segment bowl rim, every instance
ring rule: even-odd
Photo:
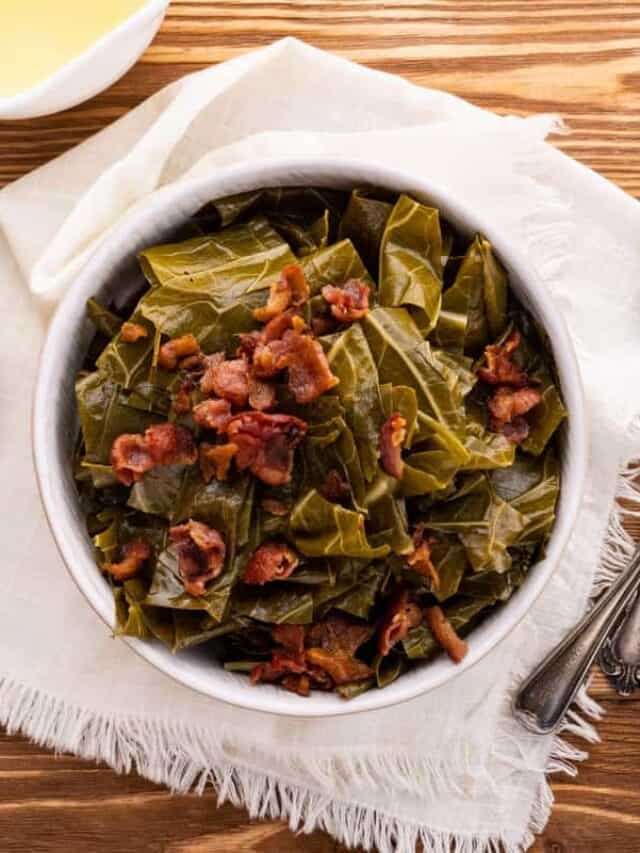
[[[115,26],[90,43],[82,52],[70,58],[48,76],[28,88],[13,95],[0,96],[0,118],[6,114],[10,119],[10,113],[17,109],[23,109],[29,106],[31,102],[47,96],[71,79],[83,65],[97,53],[114,46],[122,33],[149,22],[158,15],[164,13],[172,0],[146,0],[139,8],[128,15]]]
[[[332,717],[383,708],[405,702],[433,690],[472,668],[515,629],[541,594],[559,562],[574,525],[582,497],[587,468],[588,446],[584,397],[578,364],[565,321],[553,304],[552,296],[519,250],[507,245],[507,241],[460,199],[440,183],[373,160],[322,156],[271,158],[256,164],[243,162],[160,189],[146,204],[137,206],[114,227],[86,263],[56,309],[41,350],[32,408],[32,446],[37,482],[49,527],[69,574],[101,619],[113,629],[114,604],[108,584],[86,557],[87,533],[76,524],[65,496],[64,479],[71,461],[63,458],[49,438],[51,396],[68,376],[55,376],[61,347],[70,356],[72,334],[84,317],[85,303],[113,273],[104,273],[111,260],[128,256],[119,249],[125,235],[148,232],[163,214],[175,218],[164,230],[169,231],[209,200],[260,187],[293,185],[341,186],[376,185],[413,193],[429,200],[441,210],[446,219],[461,225],[463,232],[481,231],[492,243],[511,278],[517,278],[530,309],[540,316],[551,347],[569,414],[563,460],[563,482],[559,513],[543,560],[539,562],[513,597],[469,634],[469,653],[458,666],[441,657],[411,671],[384,689],[368,691],[349,701],[327,693],[304,698],[270,686],[251,687],[241,675],[231,680],[211,675],[220,672],[213,665],[206,680],[184,670],[179,658],[158,642],[122,637],[131,648],[165,674],[200,693],[244,709],[300,718]]]

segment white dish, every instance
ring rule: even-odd
[[[506,243],[504,237],[442,187],[391,168],[335,158],[292,158],[259,165],[244,164],[219,171],[208,177],[166,188],[114,229],[78,277],[55,313],[44,345],[35,392],[33,416],[34,458],[42,499],[55,540],[74,580],[96,611],[110,627],[114,622],[114,605],[109,585],[96,568],[92,543],[87,534],[72,475],[71,457],[78,428],[73,386],[93,332],[85,317],[85,302],[91,295],[104,300],[140,276],[134,254],[144,247],[160,242],[209,200],[261,187],[295,185],[346,187],[370,184],[410,193],[439,207],[450,222],[464,233],[482,232],[489,238],[508,271],[514,292],[548,333],[569,418],[562,432],[562,486],[557,518],[545,559],[533,568],[522,586],[503,607],[498,608],[469,635],[469,653],[461,664],[455,666],[443,655],[408,672],[383,690],[371,690],[348,702],[332,693],[316,693],[306,699],[270,685],[251,686],[246,676],[228,673],[203,650],[197,648],[174,655],[159,643],[127,638],[126,642],[149,662],[182,683],[202,693],[241,707],[285,715],[313,717],[346,714],[392,705],[425,693],[463,673],[506,637],[531,607],[556,567],[576,517],[585,479],[587,447],[585,413],[578,367],[568,332],[546,289],[522,257]]]
[[[52,114],[72,107],[92,97],[108,87],[126,73],[137,60],[152,40],[161,24],[170,0],[148,0],[141,8],[95,42],[82,53],[62,66],[48,78],[25,91],[10,97],[0,97],[0,119],[25,119]]]

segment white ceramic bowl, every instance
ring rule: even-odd
[[[306,699],[270,685],[250,686],[246,676],[228,673],[201,647],[173,655],[160,643],[127,638],[126,642],[152,664],[194,690],[239,706],[280,714],[312,717],[344,714],[391,705],[427,692],[469,669],[512,630],[537,598],[557,564],[572,527],[582,493],[586,462],[585,416],[578,368],[567,330],[548,293],[529,266],[492,226],[467,208],[442,187],[382,166],[338,159],[299,158],[259,165],[242,164],[176,187],[169,187],[112,231],[70,289],[53,318],[42,353],[35,395],[33,429],[35,462],[42,499],[56,542],[73,578],[96,611],[110,627],[114,622],[114,605],[108,584],[98,571],[73,482],[71,458],[78,427],[74,398],[74,382],[93,332],[85,316],[85,301],[91,296],[106,300],[134,281],[142,281],[134,258],[137,251],[167,238],[172,231],[209,200],[261,187],[293,185],[311,185],[346,188],[368,184],[410,193],[439,207],[450,222],[469,235],[481,230],[493,244],[509,273],[513,291],[548,332],[564,397],[570,414],[562,435],[562,487],[556,522],[544,561],[537,564],[510,600],[487,617],[469,636],[469,652],[462,664],[455,666],[444,655],[415,668],[384,689],[369,691],[348,702],[333,694],[316,693]]]
[[[140,9],[93,43],[83,52],[63,65],[49,77],[25,91],[10,97],[0,97],[0,119],[23,119],[52,114],[72,107],[92,97],[108,87],[126,73],[137,60],[152,40],[161,23],[170,0],[148,0]],[[87,2],[109,2],[109,0],[87,0]]]

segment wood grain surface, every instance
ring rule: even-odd
[[[39,120],[0,123],[0,186],[17,178],[93,134],[170,81],[207,64],[219,62],[286,35],[296,35],[313,44],[375,68],[403,75],[419,85],[445,89],[501,113],[520,114],[558,112],[573,132],[554,141],[563,151],[597,170],[634,196],[640,196],[640,3],[621,0],[437,0],[422,3],[415,0],[279,0],[273,4],[256,0],[174,0],[159,34],[135,68],[102,95],[70,111]],[[280,823],[250,821],[242,811],[226,806],[216,810],[215,795],[176,797],[134,775],[122,777],[105,768],[65,756],[56,756],[19,738],[0,734],[0,853],[77,853],[246,853],[326,853],[343,849],[326,835],[294,836]],[[558,778],[554,783],[556,803],[550,824],[533,849],[538,853],[637,853],[640,849],[640,730],[637,725],[640,697],[620,701],[597,673],[592,693],[608,713],[599,728],[603,741],[593,748],[577,779]]]

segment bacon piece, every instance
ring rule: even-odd
[[[217,480],[222,481],[226,480],[231,463],[238,449],[237,445],[230,443],[222,445],[215,445],[204,442],[199,446],[199,459],[200,469],[204,480],[207,484],[215,477]]]
[[[335,469],[331,469],[327,474],[323,483],[319,489],[320,494],[327,500],[333,502],[340,502],[346,499],[350,493],[349,485],[345,481],[339,471]]]
[[[525,440],[529,436],[530,429],[528,421],[522,416],[515,416],[512,421],[504,425],[501,430],[502,434],[510,441],[517,444]]]
[[[305,630],[304,625],[288,624],[275,625],[272,631],[272,635],[274,640],[285,648],[297,654],[301,654],[304,652]]]
[[[189,519],[186,523],[169,528],[169,538],[174,545],[178,556],[178,569],[186,592],[192,596],[201,597],[206,591],[206,584],[220,575],[224,564],[226,550],[224,540],[218,531],[201,522]]]
[[[197,425],[206,429],[215,430],[221,432],[225,430],[231,417],[231,404],[226,400],[213,399],[206,400],[196,405],[193,410],[193,417],[194,421]]]
[[[158,355],[158,366],[167,370],[175,370],[180,360],[187,357],[191,357],[200,353],[200,347],[196,339],[193,334],[189,333],[182,336],[172,339],[161,346]]]
[[[430,546],[436,543],[437,539],[431,536],[425,538],[424,533],[425,524],[421,522],[416,527],[413,536],[413,550],[407,557],[407,563],[410,568],[422,575],[430,579],[432,589],[438,590],[440,584],[440,578],[438,572],[431,559]]]
[[[291,306],[297,307],[301,305],[308,299],[310,291],[302,268],[297,264],[289,264],[282,269],[279,279],[271,284],[268,300],[266,305],[253,311],[253,316],[260,322],[267,322],[285,311]]]
[[[341,323],[350,323],[362,318],[368,312],[370,287],[359,279],[350,279],[341,288],[333,285],[325,285],[321,292],[324,299],[331,307],[331,315]]]
[[[309,632],[309,640],[312,645],[333,652],[338,652],[348,655],[354,655],[359,648],[372,636],[374,630],[371,626],[336,612],[331,612],[324,620],[313,625]]]
[[[180,464],[191,465],[197,461],[197,451],[191,432],[184,427],[171,423],[154,424],[146,430],[144,435],[150,449],[155,465],[169,465]]]
[[[378,636],[378,649],[381,655],[386,656],[393,646],[406,637],[410,629],[418,626],[422,620],[422,615],[418,606],[409,600],[409,593],[407,589],[403,589],[392,598],[388,606],[381,625]]]
[[[186,428],[170,423],[152,425],[143,434],[122,434],[115,439],[111,448],[110,461],[117,479],[126,486],[142,480],[144,474],[157,466],[176,464],[193,464],[197,458],[197,451],[191,433]]]
[[[261,501],[261,506],[264,511],[276,516],[284,516],[288,515],[290,511],[290,507],[278,500],[270,498],[266,498]]]
[[[200,382],[200,390],[206,397],[214,394],[228,401],[233,405],[243,409],[247,404],[249,393],[249,383],[248,366],[246,360],[242,358],[226,360],[223,354],[219,353],[206,358],[207,365],[206,370]]]
[[[173,409],[175,413],[179,415],[188,413],[191,409],[191,393],[194,388],[193,381],[190,379],[184,379],[181,383],[173,403]]]
[[[402,477],[404,465],[401,454],[402,446],[406,437],[406,420],[397,412],[391,415],[383,424],[380,435],[381,453],[381,463],[385,472],[397,479]]]
[[[516,364],[512,360],[513,354],[521,342],[521,336],[517,330],[513,330],[505,341],[501,344],[492,344],[486,347],[484,353],[487,365],[479,367],[476,372],[481,379],[491,385],[499,385],[506,384],[521,387],[527,384],[529,380],[526,373]]]
[[[373,675],[373,671],[368,665],[354,657],[344,653],[313,647],[307,650],[307,659],[309,663],[319,667],[329,674],[336,685],[365,680]]]
[[[290,481],[293,463],[293,452],[304,436],[308,425],[297,417],[281,414],[268,414],[260,412],[248,412],[232,417],[226,428],[230,441],[238,446],[236,461],[239,470],[249,469],[259,479],[269,485],[278,486]]]
[[[144,474],[154,468],[154,461],[144,436],[140,434],[122,434],[114,440],[110,454],[110,463],[118,480],[129,487],[133,482],[142,480]]]
[[[256,348],[263,339],[263,332],[255,330],[247,333],[239,333],[238,336],[240,342],[236,352],[237,357],[247,359],[250,363]]]
[[[425,609],[425,618],[428,626],[437,642],[448,654],[451,659],[456,663],[462,661],[468,650],[468,646],[466,642],[458,636],[455,630],[439,606],[434,606]]]
[[[122,558],[119,562],[111,563],[107,563],[102,567],[104,571],[110,574],[115,580],[124,581],[131,579],[139,573],[145,562],[151,558],[153,554],[153,550],[149,542],[143,539],[138,538],[126,543],[122,548]]]
[[[285,332],[293,328],[294,316],[297,316],[294,311],[289,310],[278,315],[271,319],[264,327],[261,337],[261,342],[266,343],[281,339]]]
[[[283,339],[283,350],[278,360],[279,364],[288,368],[288,381],[289,387],[298,403],[311,403],[323,393],[336,385],[339,380],[332,373],[323,349],[319,342],[308,335],[293,330],[286,333]]]
[[[277,397],[275,386],[258,378],[250,370],[248,381],[248,402],[250,407],[255,410],[264,411],[274,408],[277,402]]]
[[[294,572],[299,563],[299,557],[290,547],[283,543],[275,542],[269,542],[261,546],[253,552],[245,568],[243,579],[245,583],[259,585],[273,581],[285,580]]]
[[[530,386],[515,389],[509,386],[498,386],[488,401],[487,406],[491,415],[490,426],[494,432],[501,432],[508,438],[515,443],[527,437],[529,430],[528,424],[522,416],[540,403],[542,396],[539,390]]]
[[[125,343],[132,343],[149,336],[149,330],[140,324],[131,322],[124,322],[121,327],[120,332],[120,340]]]
[[[287,690],[303,697],[308,697],[310,694],[310,677],[304,673],[298,676],[294,675],[287,675],[281,679],[281,686]]]

